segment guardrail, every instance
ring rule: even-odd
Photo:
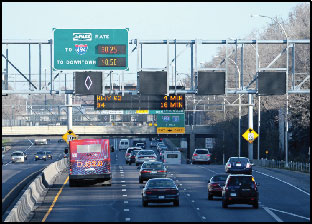
[[[51,164],[42,171],[42,175],[38,175],[33,182],[29,185],[28,189],[27,189],[6,218],[4,222],[24,222],[28,221],[29,216],[32,211],[36,208],[36,204],[42,201],[46,194],[48,190],[52,185],[57,175],[68,166],[68,160],[69,159],[65,158]]]
[[[286,162],[282,160],[281,161],[275,160],[274,159],[270,160],[264,159],[263,158],[260,160],[253,160],[253,163],[258,166],[268,167],[273,168],[287,169],[295,171],[305,172],[310,173],[310,163],[293,162],[293,161],[288,162],[288,167],[286,167]]]

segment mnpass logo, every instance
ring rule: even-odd
[[[92,33],[73,33],[73,41],[92,41]]]

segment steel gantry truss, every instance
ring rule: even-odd
[[[302,82],[296,85],[295,80],[295,44],[310,44],[310,40],[225,40],[142,40],[134,39],[129,41],[129,44],[135,45],[134,50],[137,50],[137,71],[164,69],[169,73],[169,67],[174,60],[176,65],[177,54],[176,53],[176,46],[179,44],[189,45],[191,49],[191,88],[188,90],[180,90],[176,88],[173,91],[168,89],[168,93],[173,94],[196,94],[198,74],[199,71],[225,71],[226,75],[226,83],[225,94],[257,94],[257,87],[251,90],[250,86],[255,82],[257,82],[257,73],[261,71],[285,71],[288,77],[289,66],[288,59],[285,68],[273,68],[271,67],[285,52],[288,58],[289,47],[291,50],[292,56],[291,87],[288,89],[288,78],[286,80],[286,89],[288,94],[309,94],[311,89],[301,89],[303,84],[310,79],[309,73]],[[24,41],[3,40],[2,43],[6,45],[6,55],[2,54],[2,56],[5,61],[5,71],[3,75],[2,95],[13,94],[74,94],[74,89],[58,90],[53,89],[53,83],[55,80],[63,71],[59,71],[53,78],[52,59],[52,38],[51,40],[45,41],[24,40]],[[242,68],[239,75],[240,83],[239,87],[232,89],[228,88],[227,83],[229,73],[228,66],[230,60],[229,56],[234,52],[228,54],[228,49],[230,45],[241,45],[241,69],[244,65],[244,59],[243,57],[244,45],[255,45],[256,53],[256,73],[252,81],[246,86],[244,86],[244,74]],[[197,56],[198,48],[202,45],[206,45],[208,44],[226,45],[226,56],[220,65],[225,61],[225,68],[215,67],[217,68],[198,68]],[[151,44],[167,44],[167,65],[163,68],[142,68],[142,59],[143,58],[142,49],[143,45],[148,45]],[[29,46],[29,70],[28,77],[16,67],[9,57],[9,50],[8,46],[15,44],[23,44]],[[285,44],[286,48],[266,67],[262,68],[258,65],[259,56],[258,51],[258,45],[269,44]],[[45,88],[42,88],[41,73],[41,44],[46,44],[50,45],[50,82],[48,83],[49,89]],[[9,77],[8,69],[11,65],[29,84],[29,89],[23,90],[18,89],[8,90],[9,80],[8,75]],[[37,87],[32,80],[30,45],[39,45],[39,83]],[[116,94],[137,94],[137,90],[126,90],[122,89],[113,91]],[[170,62],[169,55],[169,45],[174,45],[175,49],[174,59]],[[177,74],[175,65],[175,87],[177,86],[176,83]],[[103,90],[104,94],[110,94],[111,90]]]

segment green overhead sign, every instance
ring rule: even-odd
[[[53,51],[53,68],[56,70],[128,70],[128,29],[53,29],[54,44]]]

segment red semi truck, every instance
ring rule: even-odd
[[[104,182],[110,186],[112,177],[111,170],[110,150],[109,143],[109,139],[82,139],[78,140],[74,140],[70,141],[69,146],[70,171],[69,172],[69,186],[71,187],[76,186],[77,182],[87,181]]]

